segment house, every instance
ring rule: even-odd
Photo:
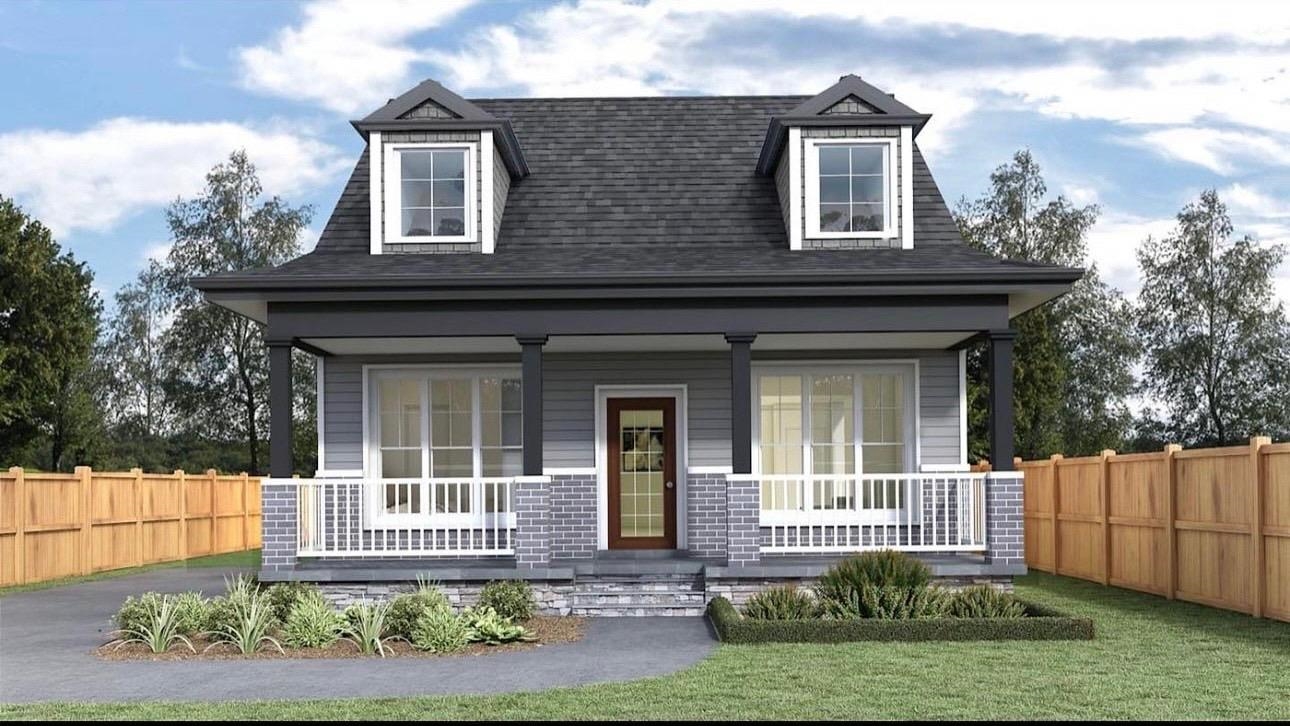
[[[694,612],[717,592],[739,598],[769,582],[809,580],[838,555],[882,547],[926,556],[938,577],[1006,583],[1024,571],[1021,475],[1012,470],[1012,317],[1064,293],[1081,270],[997,259],[965,246],[916,142],[929,117],[850,74],[817,96],[466,99],[428,80],[352,125],[368,142],[313,252],[275,268],[221,274],[194,282],[209,300],[266,325],[271,367],[271,477],[263,486],[263,579],[317,581],[338,599],[381,595],[424,575],[466,599],[490,578],[528,578],[548,610],[605,614]],[[318,472],[292,479],[291,350],[318,356]],[[966,445],[965,345],[988,342],[992,474],[969,473]]]

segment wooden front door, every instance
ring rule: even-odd
[[[674,549],[676,545],[676,431],[675,424],[676,402],[674,398],[609,398],[607,402],[607,452],[609,535],[608,540],[610,549]]]

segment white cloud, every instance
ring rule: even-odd
[[[1172,230],[1176,222],[1173,218],[1162,219],[1146,217],[1111,209],[1104,210],[1098,221],[1089,232],[1087,238],[1089,259],[1098,265],[1100,275],[1104,281],[1131,296],[1135,296],[1140,285],[1136,255],[1139,246],[1149,235],[1158,238],[1167,234]]]
[[[22,130],[0,134],[0,186],[58,234],[81,230],[106,231],[133,213],[167,204],[178,196],[191,196],[203,188],[207,171],[237,149],[245,149],[259,171],[261,181],[267,193],[288,195],[329,182],[350,163],[335,147],[299,132],[298,127],[253,126],[227,122],[179,123],[120,117],[98,123],[84,131]]]
[[[1284,165],[1290,162],[1290,140],[1258,132],[1235,130],[1218,130],[1193,127],[1181,127],[1147,131],[1136,139],[1125,140],[1131,144],[1141,142],[1164,157],[1196,164],[1222,175],[1232,175],[1241,170],[1244,162],[1266,165]]]
[[[1276,198],[1249,184],[1236,183],[1230,186],[1220,192],[1220,197],[1235,214],[1249,214],[1260,218],[1283,219],[1290,218],[1290,201]],[[1279,227],[1276,231],[1283,232],[1285,228]]]
[[[470,4],[470,0],[328,0],[305,5],[305,18],[298,26],[281,29],[267,45],[240,48],[236,53],[241,84],[250,90],[317,104],[334,111],[350,114],[372,110],[387,98],[409,87],[413,67],[424,58],[424,51],[411,46],[410,37],[438,26]]]

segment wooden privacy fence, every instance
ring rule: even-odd
[[[1187,450],[1172,444],[1160,452],[1121,455],[1105,450],[1100,456],[1016,462],[1024,474],[1025,558],[1031,568],[1270,618],[1290,620],[1290,443],[1272,444],[1267,437],[1254,437],[1248,446]]]
[[[115,569],[260,548],[260,480],[246,475],[218,475],[213,469],[201,474],[144,474],[139,468],[126,472],[94,472],[88,467],[77,467],[74,473],[32,473],[16,467],[0,473],[0,586],[30,583]]]

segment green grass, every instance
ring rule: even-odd
[[[1290,718],[1290,625],[1040,574],[1018,583],[1023,597],[1096,620],[1097,637],[1094,641],[721,646],[709,659],[679,674],[636,682],[505,696],[200,704],[43,705],[0,708],[0,718],[83,719],[472,719],[476,718],[593,719],[865,719],[898,718],[961,719],[1080,718],[1119,719]]]
[[[116,578],[161,569],[169,569],[182,567],[217,568],[242,568],[258,570],[260,566],[260,550],[244,551],[137,567],[105,571],[86,576],[80,576],[0,588],[0,597],[12,594],[42,590],[67,585]]]

